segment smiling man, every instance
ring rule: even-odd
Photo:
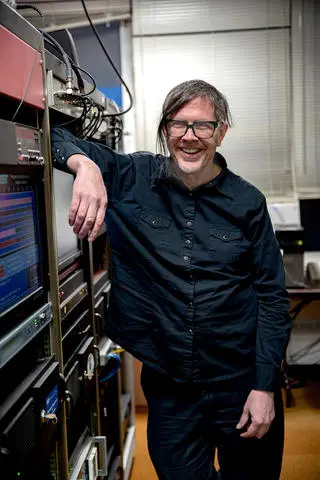
[[[165,99],[158,129],[158,140],[163,154],[140,152],[129,155],[115,153],[107,147],[80,140],[59,128],[52,132],[53,153],[56,165],[76,174],[69,221],[80,238],[95,239],[104,220],[108,197],[107,223],[111,246],[113,274],[109,313],[105,326],[107,335],[143,362],[142,384],[149,406],[148,445],[151,458],[160,480],[210,480],[216,478],[213,459],[217,449],[222,480],[275,480],[280,478],[283,443],[283,411],[279,384],[280,368],[291,325],[281,257],[268,214],[264,196],[253,186],[229,170],[225,159],[216,150],[221,144],[231,123],[228,102],[215,87],[201,80],[191,80],[176,86]]]
[[[192,189],[202,184],[206,184],[221,172],[221,168],[212,161],[217,147],[220,146],[228,127],[226,123],[219,122],[215,119],[215,115],[212,103],[207,97],[197,97],[181,108],[171,117],[165,118],[165,126],[164,133],[167,138],[167,144],[171,157],[174,161],[177,175],[180,179],[188,188]]]

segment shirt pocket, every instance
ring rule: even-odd
[[[139,230],[142,237],[141,241],[146,245],[150,253],[158,253],[163,254],[172,253],[173,240],[171,235],[173,231],[173,224],[171,219],[160,214],[149,210],[144,209],[141,213],[139,221]]]
[[[211,253],[215,256],[217,261],[225,263],[233,263],[239,260],[241,256],[247,249],[245,245],[244,237],[242,231],[237,229],[228,228],[218,227],[210,227],[210,247]]]
[[[157,233],[161,232],[165,233],[169,233],[172,228],[172,221],[168,218],[162,216],[157,213],[152,212],[147,210],[142,210],[140,217],[140,229],[147,231]]]

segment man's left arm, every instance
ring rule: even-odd
[[[238,427],[242,428],[249,421],[250,425],[242,436],[261,438],[268,430],[274,417],[274,392],[279,386],[281,365],[289,339],[291,327],[291,319],[288,312],[289,304],[289,297],[285,287],[285,274],[279,246],[274,234],[265,199],[261,194],[258,204],[251,217],[250,226],[253,244],[252,259],[252,266],[253,284],[256,292],[258,303],[258,313],[256,337],[255,376],[255,383],[246,403]]]

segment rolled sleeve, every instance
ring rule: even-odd
[[[65,171],[69,171],[67,165],[67,161],[69,157],[75,154],[79,154],[87,156],[84,150],[82,149],[75,143],[77,139],[69,132],[65,130],[57,128],[53,128],[51,132],[52,153],[54,166],[61,169]]]
[[[119,161],[120,155],[107,146],[102,144],[80,139],[73,135],[68,131],[64,129],[55,127],[51,131],[51,144],[54,166],[65,171],[69,171],[67,165],[67,161],[70,156],[76,154],[80,154],[86,156],[97,164],[103,174],[107,174],[108,178],[111,178],[115,166]]]
[[[135,155],[116,152],[109,147],[103,144],[77,138],[68,131],[58,127],[52,129],[51,134],[51,142],[53,162],[54,166],[61,170],[69,172],[67,161],[70,156],[76,154],[80,154],[86,156],[95,163],[100,168],[108,192],[109,200],[119,200],[131,188],[135,178]],[[150,155],[145,156],[141,155],[142,160],[142,164],[149,165]]]

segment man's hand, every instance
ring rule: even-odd
[[[246,431],[239,436],[244,438],[250,438],[254,437],[261,439],[268,431],[275,416],[274,403],[274,396],[273,392],[251,390],[243,409],[243,412],[236,429],[242,429],[246,426]]]
[[[69,224],[74,226],[73,230],[81,239],[85,238],[89,233],[88,241],[93,241],[98,234],[104,221],[107,204],[107,194],[100,169],[96,164],[85,156],[76,154],[68,158],[67,165],[76,174],[76,178],[74,182],[72,200],[69,212]]]

